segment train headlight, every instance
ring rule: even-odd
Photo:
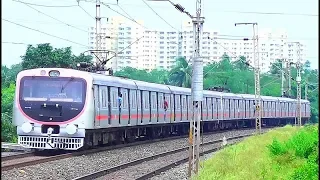
[[[32,124],[28,123],[30,122],[25,122],[24,125],[23,123],[21,127],[23,132],[26,133],[30,133],[31,132],[33,128]]]
[[[68,124],[66,127],[66,132],[70,135],[72,135],[76,133],[78,128],[76,128],[78,127],[72,124]]]

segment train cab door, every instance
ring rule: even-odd
[[[94,114],[95,112],[94,127],[100,127],[100,123],[101,119],[100,114],[100,103],[99,99],[100,101],[99,92],[99,87],[98,85],[94,85],[93,87],[94,103],[95,110]]]

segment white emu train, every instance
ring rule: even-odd
[[[104,75],[69,69],[57,68],[40,68],[21,71],[17,76],[13,115],[13,122],[17,127],[18,143],[26,148],[43,149],[57,149],[76,150],[83,147],[134,139],[143,136],[165,136],[175,133],[186,133],[189,128],[188,121],[191,117],[191,89],[151,83]],[[254,126],[254,95],[225,93],[210,91],[204,91],[204,99],[201,106],[202,118],[205,129],[211,130],[230,127],[249,126]],[[293,123],[296,116],[296,100],[286,98],[262,96],[262,116],[263,124],[277,124],[283,121]],[[305,122],[310,116],[310,103],[302,99],[302,117]],[[118,97],[122,93],[122,104],[120,109]],[[168,109],[164,110],[164,101],[168,102]]]

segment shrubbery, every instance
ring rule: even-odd
[[[308,125],[299,131],[286,142],[281,142],[275,139],[273,141],[268,147],[271,155],[276,162],[280,164],[285,163],[289,163],[296,159],[301,159],[305,161],[301,166],[296,169],[292,175],[292,179],[307,179],[309,180],[314,179],[318,179],[318,168],[319,162],[318,143],[319,145],[318,136],[318,126],[312,126]]]

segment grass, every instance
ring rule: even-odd
[[[307,126],[300,128],[288,126],[272,130],[265,134],[250,137],[235,145],[229,146],[218,152],[212,157],[204,162],[203,163],[203,167],[200,171],[198,177],[194,177],[194,179],[205,180],[257,180],[264,179],[268,180],[281,179],[307,179],[309,180],[318,179],[318,156],[318,125],[314,126]]]

